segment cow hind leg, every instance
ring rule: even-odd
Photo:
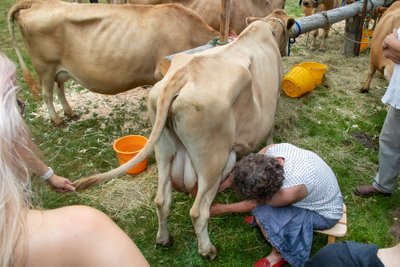
[[[172,242],[170,234],[168,228],[167,222],[170,211],[171,199],[172,189],[171,182],[170,180],[163,183],[159,182],[157,194],[155,199],[155,203],[157,208],[158,222],[158,230],[156,239],[156,243],[163,246],[169,246]]]
[[[172,183],[170,174],[171,168],[170,164],[171,158],[167,157],[158,151],[156,147],[156,155],[159,175],[158,184],[157,194],[154,201],[157,208],[158,222],[158,230],[156,239],[156,243],[163,246],[169,246],[172,242],[170,234],[168,228],[167,222],[170,211],[171,202],[172,194]]]
[[[213,180],[211,184],[203,177],[199,176],[199,185],[198,192],[196,196],[195,201],[190,211],[190,214],[197,238],[198,242],[198,252],[204,257],[211,260],[215,259],[217,254],[217,250],[212,244],[208,232],[208,222],[210,214],[210,208],[211,204],[214,199],[218,189],[221,178],[222,177],[218,177],[218,179]]]
[[[62,107],[64,111],[65,116],[73,120],[76,120],[80,117],[74,113],[66,98],[64,84],[64,82],[60,82],[55,84],[55,90],[59,100],[60,100]]]
[[[53,75],[46,75],[42,76],[42,90],[45,102],[49,113],[50,119],[55,126],[57,126],[61,125],[63,121],[62,120],[57,113],[54,106],[53,97],[53,92],[55,84],[54,77]]]
[[[364,84],[360,90],[361,93],[368,93],[369,91],[371,81],[376,71],[376,70],[375,66],[371,63],[370,63],[368,71],[368,75],[366,81],[365,80]]]

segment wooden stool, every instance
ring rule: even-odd
[[[336,239],[336,237],[342,237],[346,235],[347,229],[347,208],[345,204],[343,202],[343,213],[342,217],[338,222],[336,225],[329,229],[323,230],[315,230],[315,232],[316,232],[328,235],[328,244],[330,244],[335,243]]]

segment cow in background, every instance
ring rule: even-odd
[[[83,188],[111,178],[124,172],[144,159],[155,149],[159,177],[157,194],[155,201],[158,213],[159,226],[156,240],[158,244],[167,245],[172,241],[167,225],[167,220],[170,211],[172,187],[177,191],[188,192],[196,196],[190,214],[198,240],[198,250],[201,255],[211,259],[215,258],[217,251],[211,242],[208,232],[208,221],[210,213],[210,206],[216,195],[220,184],[232,169],[237,159],[257,149],[261,143],[272,143],[275,115],[278,103],[283,72],[281,55],[285,55],[291,28],[295,21],[287,16],[283,10],[275,10],[271,15],[264,18],[249,18],[250,25],[231,43],[191,55],[180,53],[173,58],[170,68],[163,79],[154,85],[149,95],[149,110],[153,128],[146,145],[134,158],[118,168],[102,174],[98,174],[75,182],[77,188]]]
[[[109,4],[126,4],[126,0],[107,0],[106,2]],[[81,0],[70,0],[71,3],[83,3],[83,1]],[[97,0],[89,0],[91,4],[92,3],[99,3],[99,1]]]
[[[320,0],[322,1],[314,0],[300,0],[299,5],[301,5],[301,7],[305,16],[309,16],[317,13],[330,10],[339,7],[339,3],[338,0]],[[327,26],[323,28],[322,35],[322,40],[320,46],[320,50],[325,51],[327,46],[326,45],[327,39],[329,34],[330,26]],[[317,29],[313,31],[313,37],[311,45],[312,50],[317,48],[316,41],[317,38],[319,34],[319,30]]]
[[[264,17],[272,13],[273,10],[278,9],[284,9],[285,5],[285,0],[231,0],[230,28],[232,28],[236,33],[240,33],[246,26],[246,18],[252,16]],[[127,4],[150,4],[179,3],[188,8],[194,11],[204,19],[206,23],[216,30],[220,30],[221,0],[127,0]]]
[[[163,57],[206,44],[219,33],[206,24],[195,12],[177,4],[171,4],[150,6],[94,4],[78,4],[61,1],[36,1],[18,1],[10,10],[8,16],[9,29],[20,64],[30,87],[34,88],[34,82],[23,60],[20,52],[16,45],[14,27],[14,21],[18,22],[28,54],[37,73],[40,78],[42,89],[51,120],[56,125],[62,124],[62,120],[56,112],[53,103],[53,93],[54,87],[66,115],[71,118],[77,118],[64,95],[64,83],[71,78],[93,92],[104,94],[115,94],[145,85],[152,85],[163,77],[158,66]]]
[[[389,8],[381,7],[377,10],[378,14],[382,14],[377,24],[373,33],[371,41],[370,56],[370,61],[367,78],[364,84],[360,90],[360,92],[365,93],[369,92],[370,84],[373,77],[376,71],[377,70],[382,73],[387,81],[389,82],[392,76],[394,67],[394,62],[383,55],[382,43],[384,39],[388,34],[392,33],[393,29],[396,29],[400,27],[400,2],[396,0]]]

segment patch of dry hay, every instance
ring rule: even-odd
[[[113,218],[124,217],[129,213],[138,209],[146,208],[147,209],[154,209],[153,199],[154,199],[156,193],[158,176],[157,173],[157,167],[154,163],[153,165],[149,165],[145,171],[139,174],[133,176],[129,175],[125,175],[121,177],[113,179],[106,183],[98,187],[80,192],[81,195],[102,206],[108,214],[112,215]]]
[[[80,114],[80,120],[86,120],[93,117],[94,113],[99,117],[109,117],[113,115],[113,109],[124,104],[124,108],[128,112],[132,110],[138,109],[140,100],[143,98],[147,98],[147,94],[150,88],[146,87],[138,87],[131,90],[114,95],[105,95],[93,92],[83,88],[82,86],[73,81],[68,81],[65,85],[65,89],[67,99],[74,111]],[[43,100],[41,104],[38,108],[38,112],[34,114],[37,117],[43,117],[49,120],[47,108]],[[63,113],[61,105],[57,98],[55,98],[54,105],[56,110],[59,114]],[[130,127],[130,124],[123,126],[126,128]]]

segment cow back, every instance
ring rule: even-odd
[[[371,63],[381,72],[383,72],[383,68],[388,68],[392,74],[394,64],[391,60],[384,57],[383,52],[382,44],[385,37],[391,33],[392,33],[393,29],[396,29],[400,27],[400,2],[394,2],[382,15],[374,30],[371,41],[371,49],[370,53]]]
[[[55,73],[66,72],[85,87],[98,93],[111,94],[118,93],[138,86],[155,83],[156,79],[154,74],[157,64],[164,56],[189,49],[206,43],[219,33],[210,28],[196,13],[177,4],[157,5],[159,6],[131,5],[124,6],[100,4],[96,5],[67,3],[62,1],[33,1],[32,7],[20,11],[17,19],[24,37],[25,44],[33,64],[39,75],[45,73],[49,67],[53,67]]]
[[[235,32],[240,33],[246,26],[246,18],[251,16],[264,17],[270,14],[274,9],[283,9],[285,4],[285,0],[231,0],[230,17],[230,26]],[[133,4],[150,4],[179,3],[186,7],[187,7],[194,11],[204,19],[206,23],[216,30],[220,29],[221,0],[128,0],[128,3]]]

